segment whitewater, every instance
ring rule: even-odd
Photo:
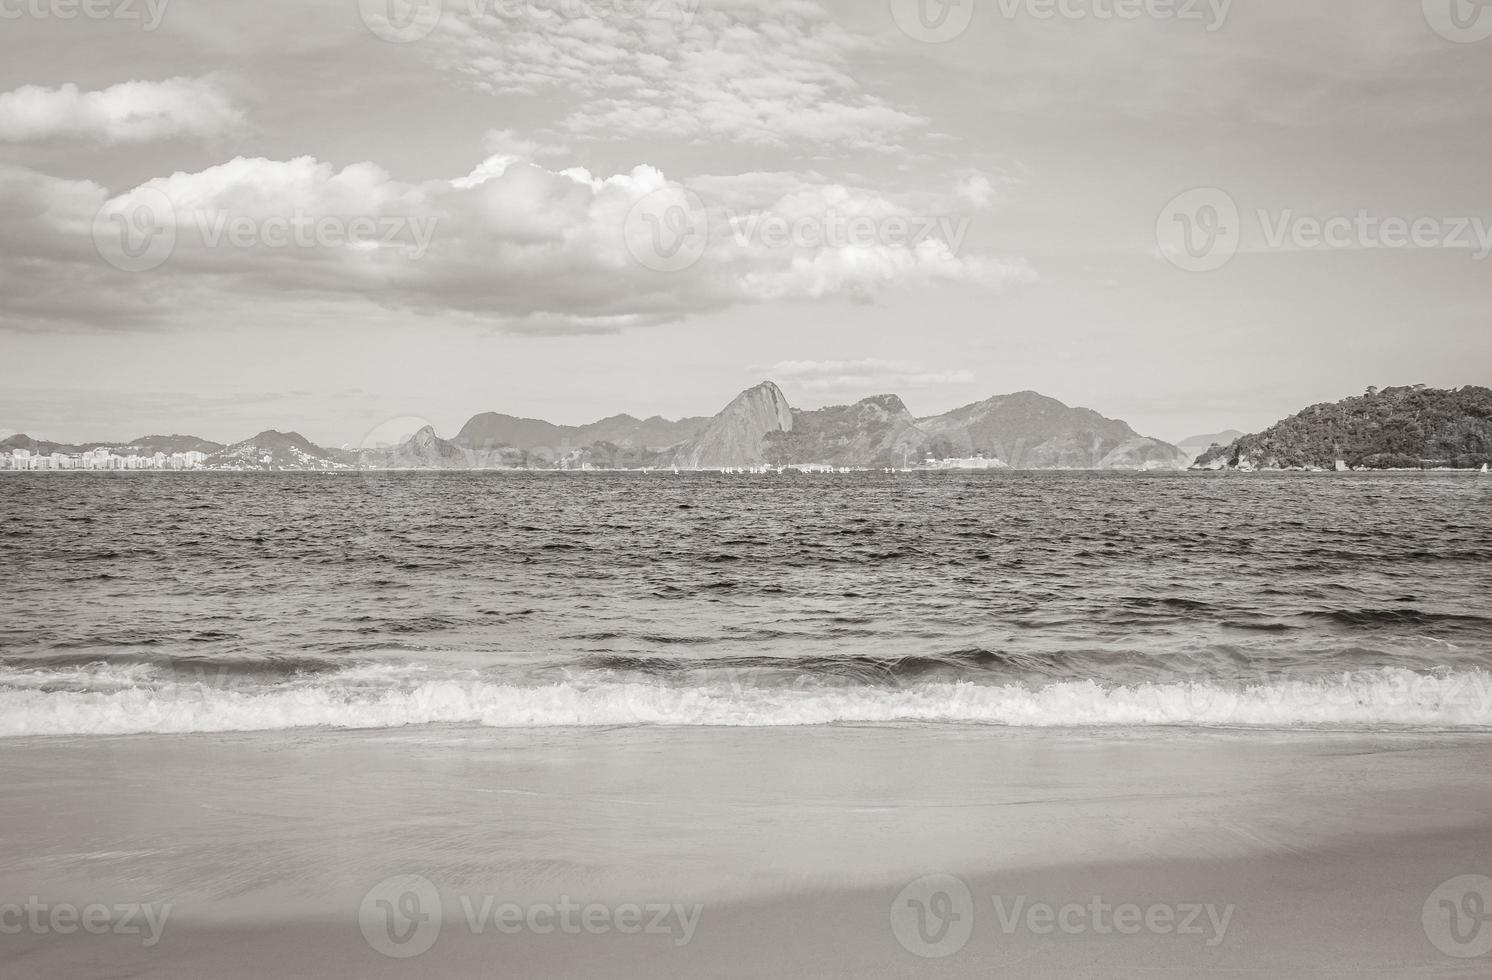
[[[365,668],[274,683],[183,681],[140,666],[122,669],[100,668],[0,673],[0,736],[221,732],[310,728],[371,729],[429,725],[473,725],[502,728],[649,726],[783,727],[840,724],[944,723],[1044,728],[1064,727],[1237,726],[1274,728],[1475,729],[1492,727],[1492,672],[1423,674],[1401,669],[1382,669],[1308,681],[1188,682],[1108,686],[1089,680],[1032,685],[1021,683],[928,682],[889,687],[812,681],[788,686],[758,686],[738,678],[680,683],[592,678],[537,685],[503,683],[467,677],[431,677],[428,668]]]

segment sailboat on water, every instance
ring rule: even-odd
[[[1480,471],[1481,475],[1492,475],[1492,473],[1489,473],[1489,464],[1484,463],[1484,464]]]

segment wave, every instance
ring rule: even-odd
[[[0,658],[0,684],[8,683],[10,678],[30,676],[38,670],[53,670],[66,677],[70,670],[79,676],[96,675],[117,667],[136,667],[175,675],[184,682],[222,675],[260,675],[272,677],[338,671],[346,664],[326,657],[302,656],[237,656],[220,654],[197,656],[185,656],[112,649],[103,654],[97,649],[101,641],[91,641],[84,652],[66,652],[67,644],[58,644],[48,653],[20,658]],[[208,631],[185,637],[185,643],[214,642],[224,639],[236,639],[235,635]],[[380,643],[379,649],[393,649],[389,643]]]
[[[1328,621],[1347,626],[1370,628],[1382,626],[1404,626],[1431,627],[1441,625],[1459,625],[1484,626],[1492,623],[1492,619],[1479,615],[1460,613],[1438,613],[1408,608],[1398,609],[1369,609],[1314,611],[1304,614],[1309,617]]]
[[[572,662],[570,666],[588,670],[627,672],[655,675],[718,673],[726,671],[776,672],[787,675],[850,679],[866,682],[1001,669],[1016,669],[1036,664],[1035,658],[978,648],[969,648],[936,654],[895,656],[850,655],[781,657],[753,656],[714,657],[707,660],[639,654],[595,654]]]
[[[553,683],[503,683],[474,674],[448,675],[424,667],[372,665],[266,685],[222,679],[214,683],[162,682],[145,664],[81,674],[76,671],[0,671],[0,736],[75,735],[257,731],[311,728],[378,729],[447,724],[507,728],[656,726],[771,727],[841,724],[945,723],[1041,727],[1248,726],[1272,728],[1319,727],[1378,729],[1492,729],[1492,673],[1481,671],[1423,673],[1400,669],[1381,669],[1306,681],[1278,679],[1253,683],[1194,681],[1117,686],[1088,681],[988,684],[965,681],[923,681],[899,686],[813,683],[747,685],[738,678],[683,685],[648,678],[622,679],[579,674]]]

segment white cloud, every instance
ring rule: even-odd
[[[960,179],[956,185],[955,192],[958,198],[976,208],[988,208],[994,201],[994,185],[987,175],[980,173],[968,175]]]
[[[864,300],[889,287],[936,282],[965,282],[997,287],[1034,278],[1034,272],[1022,261],[964,253],[963,246],[970,218],[923,209],[924,199],[911,206],[869,189],[787,174],[748,174],[737,177],[709,177],[690,182],[711,206],[713,245],[723,260],[737,267],[739,285],[757,300],[841,295]]]
[[[896,149],[905,135],[924,126],[927,120],[864,91],[850,69],[851,56],[871,49],[873,42],[840,28],[815,1],[764,4],[757,0],[719,0],[685,18],[678,15],[676,1],[645,4],[582,4],[583,17],[558,13],[575,5],[560,4],[546,16],[535,16],[533,3],[478,4],[476,16],[446,16],[430,43],[440,63],[469,77],[479,89],[499,95],[561,94],[574,100],[559,128],[573,134],[591,137],[630,136],[698,141],[725,140],[764,145],[821,144],[852,150]]]
[[[806,392],[826,394],[841,394],[894,393],[901,390],[930,388],[943,385],[972,383],[975,379],[974,373],[966,370],[930,370],[917,362],[871,359],[852,360],[786,361],[773,365],[769,370],[770,374]]]
[[[160,265],[133,274],[114,270],[98,257],[92,236],[101,228],[117,238],[124,227],[94,221],[109,194],[91,182],[61,180],[14,167],[0,169],[0,212],[23,215],[0,233],[0,251],[31,257],[26,276],[4,284],[0,323],[23,327],[41,318],[91,325],[129,325],[181,317],[188,304],[232,303],[257,309],[296,299],[377,304],[423,314],[454,315],[525,331],[605,331],[777,298],[870,300],[884,290],[958,281],[994,287],[1031,277],[1023,262],[960,254],[956,241],[923,226],[902,205],[871,191],[784,173],[705,178],[694,192],[704,202],[708,231],[694,260],[668,272],[647,264],[634,235],[637,210],[661,194],[682,196],[686,189],[649,165],[601,178],[581,168],[555,171],[515,155],[526,149],[510,143],[463,178],[402,182],[371,162],[339,168],[311,157],[277,160],[241,157],[201,171],[154,179],[108,200],[110,214],[137,215],[142,207],[173,239]],[[763,218],[830,234],[803,242],[743,233],[743,223]],[[865,240],[835,237],[849,218],[859,218],[874,234]]]
[[[549,144],[521,137],[512,129],[491,129],[484,135],[483,144],[485,151],[490,155],[508,155],[518,159],[535,159],[552,157],[571,153],[570,147],[562,144]]]
[[[179,137],[207,139],[238,129],[244,122],[243,114],[213,78],[174,78],[162,81],[129,81],[96,91],[83,91],[71,83],[53,89],[30,85],[0,94],[0,141],[21,142],[63,138],[89,140],[106,144],[137,143]]]

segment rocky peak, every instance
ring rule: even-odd
[[[889,394],[874,396],[864,399],[859,403],[859,407],[874,409],[891,416],[905,416],[910,417],[910,413],[903,401],[899,396]]]
[[[791,406],[777,385],[769,381],[741,393],[695,437],[682,444],[674,454],[671,465],[689,469],[709,469],[759,465],[765,462],[766,438],[771,433],[792,431],[793,417]]]
[[[419,430],[410,437],[408,444],[418,448],[428,448],[436,446],[441,441],[434,427],[427,425]]]

